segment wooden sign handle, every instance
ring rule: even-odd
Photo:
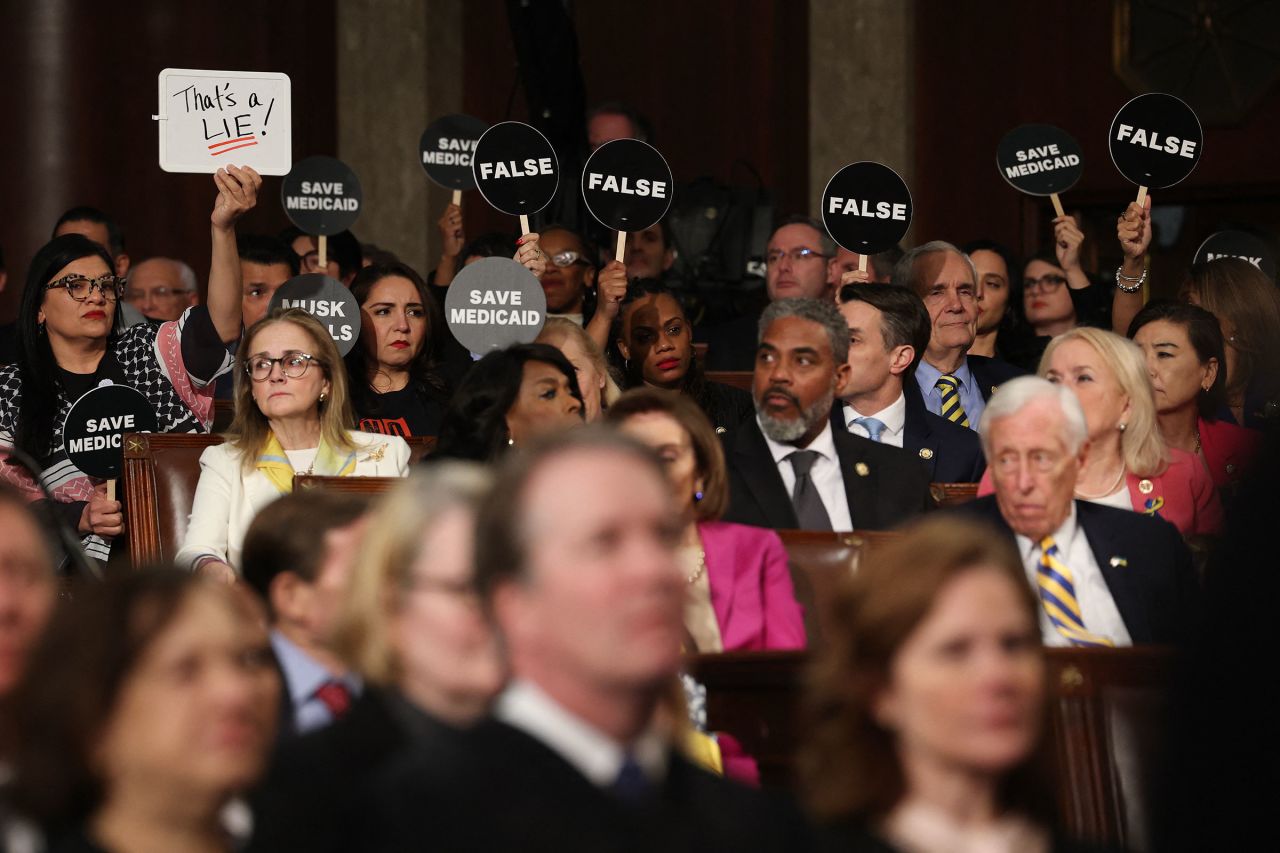
[[[319,235],[317,238],[317,243],[318,265],[322,273],[327,271],[327,235]]]
[[[456,189],[452,191],[452,205],[461,207],[462,195],[462,191]]]
[[[867,272],[868,266],[868,255],[861,253],[859,254],[858,271],[863,273]]]
[[[528,215],[522,214],[519,217],[521,233],[521,236],[530,233],[530,227]]]
[[[624,260],[625,256],[626,246],[627,232],[618,230],[615,254],[615,260],[620,262]]]
[[[1055,212],[1057,218],[1065,216],[1065,212],[1060,200],[1059,194],[1053,192],[1050,196]]]
[[[1139,188],[1136,202],[1139,207],[1143,207],[1145,204],[1148,188],[1145,186],[1139,186]]]
[[[113,478],[106,481],[106,495],[108,501],[116,501],[116,479]]]

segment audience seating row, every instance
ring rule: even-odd
[[[1166,745],[1167,693],[1173,676],[1174,658],[1169,649],[1150,647],[1117,649],[1048,649],[1049,731],[1061,826],[1069,833],[1105,845],[1138,851],[1150,849],[1149,824],[1153,788],[1159,778],[1160,755]],[[803,711],[800,706],[809,654],[801,652],[741,652],[690,656],[687,668],[707,689],[708,729],[731,733],[758,762],[762,781],[767,787],[791,784],[796,749],[802,738]]]

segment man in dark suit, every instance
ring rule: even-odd
[[[587,427],[507,458],[477,518],[475,563],[480,596],[508,651],[512,680],[495,705],[493,717],[449,747],[414,755],[377,785],[369,849],[478,851],[783,850],[805,846],[788,818],[757,793],[698,769],[672,747],[673,720],[664,719],[663,707],[681,667],[686,571],[675,549],[683,526],[659,463],[650,451],[615,433]]]
[[[958,508],[994,523],[1014,538],[1031,582],[1041,600],[1041,630],[1048,645],[1101,646],[1182,642],[1193,637],[1197,621],[1197,588],[1189,550],[1173,525],[1155,517],[1073,499],[1076,477],[1088,451],[1084,414],[1072,391],[1037,377],[1021,377],[1006,383],[989,402],[980,429],[994,479],[996,494]]]
[[[723,437],[730,483],[730,505],[725,517],[728,521],[764,527],[819,530],[886,529],[930,507],[927,471],[907,452],[832,428],[830,416],[837,389],[847,380],[849,335],[845,320],[829,300],[787,299],[772,303],[763,314],[758,356],[755,362],[753,393],[757,415]]]
[[[319,490],[295,491],[268,505],[256,516],[245,537],[241,565],[244,581],[264,600],[270,621],[272,649],[282,680],[280,735],[284,739],[321,728],[343,715],[362,688],[361,680],[327,646],[327,639],[337,620],[369,502],[364,497]]]
[[[977,433],[928,411],[916,391],[912,377],[929,343],[931,331],[930,317],[921,299],[907,288],[850,284],[840,290],[840,311],[849,326],[848,377],[839,392],[840,400],[832,411],[833,426],[871,440],[900,447],[917,456],[932,482],[978,482],[986,466]],[[912,394],[904,393],[904,383],[910,383]]]
[[[923,301],[930,316],[932,327],[929,344],[915,372],[916,388],[926,409],[964,427],[976,429],[987,400],[1002,383],[1023,374],[1019,368],[998,359],[966,354],[975,339],[980,282],[972,261],[951,243],[932,241],[907,252],[895,267],[892,283],[913,290]]]

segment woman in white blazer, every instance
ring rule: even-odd
[[[236,356],[235,416],[225,443],[206,449],[200,459],[201,471],[185,541],[175,558],[177,564],[229,582],[235,580],[244,536],[257,511],[292,489],[294,473],[334,476],[407,476],[410,452],[403,438],[354,431],[349,428],[353,421],[343,363],[331,336],[313,317],[298,308],[272,312],[247,330]]]

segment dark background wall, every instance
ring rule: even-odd
[[[1065,205],[1085,212],[1106,266],[1119,262],[1114,237],[1115,218],[1137,192],[1113,167],[1106,142],[1115,111],[1136,94],[1116,75],[1112,61],[1113,3],[1026,3],[1010,0],[977,3],[929,3],[929,14],[917,16],[916,119],[915,234],[919,240],[942,238],[959,242],[985,235],[1033,250],[1050,236],[1053,213],[1049,201],[1025,200],[1001,179],[993,163],[996,146],[1003,133],[1022,123],[1052,123],[1070,132],[1083,146],[1085,165],[1082,181],[1062,198]],[[1154,252],[1153,270],[1181,270],[1201,241],[1224,223],[1250,223],[1280,235],[1280,170],[1271,154],[1280,135],[1280,86],[1273,85],[1242,122],[1206,126],[1202,160],[1189,178],[1173,188],[1152,191],[1154,205],[1197,203],[1188,209],[1174,247]],[[1274,32],[1257,34],[1280,58],[1280,40]],[[1177,276],[1161,276],[1162,289],[1175,288]]]
[[[173,255],[190,261],[203,285],[209,262],[209,216],[216,193],[211,176],[169,174],[158,168],[158,133],[151,117],[157,109],[157,74],[166,67],[277,71],[292,76],[294,157],[333,152],[336,145],[334,0],[278,0],[269,4],[234,0],[212,4],[175,3],[168,0],[131,0],[121,3],[0,1],[0,115],[7,117],[0,138],[0,244],[4,249],[11,284],[0,297],[0,317],[11,317],[32,254],[48,239],[59,213],[76,204],[91,204],[113,214],[125,229],[127,251],[136,261],[151,255]],[[265,179],[265,200],[244,223],[244,230],[274,231],[287,225],[279,204],[279,178]]]

